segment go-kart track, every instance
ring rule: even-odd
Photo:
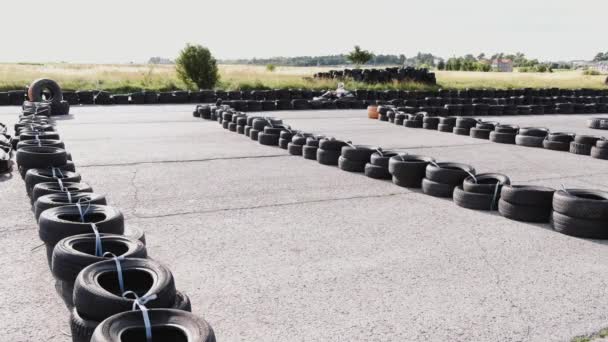
[[[280,148],[260,145],[213,122],[192,117],[193,104],[156,106],[72,107],[70,116],[56,118],[57,126],[78,170],[97,193],[108,194],[108,203],[122,210],[128,226],[140,227],[146,232],[150,257],[169,266],[179,289],[190,296],[193,312],[209,321],[219,341],[568,341],[576,336],[590,335],[608,326],[608,242],[577,238],[557,233],[547,224],[520,223],[501,217],[498,213],[463,209],[449,200],[423,195],[420,190],[408,189],[288,154]],[[292,127],[352,141],[436,157],[437,161],[463,162],[474,166],[478,172],[501,172],[511,177],[511,183],[608,190],[608,161],[562,152],[495,143],[437,131],[405,128],[369,119],[365,110],[278,111],[263,114],[279,117]],[[69,312],[57,293],[19,172],[0,178],[0,232],[2,280],[0,286],[1,341],[70,341]],[[597,135],[605,132],[586,128],[586,120],[594,115],[539,115],[494,117],[500,122]],[[1,107],[0,121],[11,127],[18,119],[19,107]]]

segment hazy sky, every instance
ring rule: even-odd
[[[18,1],[2,1],[0,13],[0,61],[9,62],[40,61],[97,62],[146,62],[150,56],[174,57],[187,41],[208,46],[217,58],[240,58],[336,54],[348,52],[355,43],[376,53],[404,54],[410,56],[420,51],[447,57],[454,55],[520,51],[531,57],[548,60],[591,59],[598,51],[608,51],[608,0],[426,0],[422,1],[392,0],[357,1],[353,0],[312,0],[300,1],[278,0],[216,0],[212,1],[196,0],[145,1],[139,0],[29,0],[25,3]]]

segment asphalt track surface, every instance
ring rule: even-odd
[[[548,225],[519,223],[492,213],[462,209],[448,200],[426,196],[420,192],[288,155],[285,150],[261,145],[241,135],[224,130],[216,123],[191,117],[192,105],[147,106],[73,107],[72,116],[57,120],[58,129],[83,178],[96,192],[108,194],[110,204],[122,210],[129,225],[146,229],[149,255],[171,267],[178,289],[190,295],[194,312],[211,322],[219,341],[570,341],[574,336],[590,334],[608,326],[608,248],[606,242],[569,237],[552,231]],[[500,144],[434,131],[406,128],[367,119],[364,110],[270,112],[296,128],[354,141],[431,156],[439,160],[473,164],[478,172],[500,172],[510,176],[512,183],[588,188],[608,190],[608,161],[562,152]],[[17,173],[0,179],[0,274],[0,335],[4,341],[69,341],[68,311],[56,292],[22,181]],[[554,131],[599,134],[607,132],[586,129],[588,115],[542,115],[492,118],[503,123],[547,127]],[[4,107],[0,109],[0,121],[12,126],[17,118],[17,107]]]

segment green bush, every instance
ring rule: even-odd
[[[273,64],[267,64],[266,66],[266,70],[270,72],[274,72],[276,70],[276,66]]]
[[[195,45],[187,44],[185,48],[181,50],[179,56],[176,60],[176,71],[180,79],[191,89],[198,87],[198,89],[212,89],[217,83],[219,79],[219,75],[216,61],[208,49],[200,45]]]
[[[600,72],[597,70],[591,69],[587,69],[583,71],[583,75],[592,76],[596,76],[600,75]]]

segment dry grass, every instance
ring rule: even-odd
[[[0,64],[0,90],[20,89],[33,80],[40,77],[48,77],[56,80],[66,89],[103,89],[115,92],[129,92],[143,89],[150,90],[163,90],[184,89],[185,85],[178,80],[173,66],[167,65],[93,65],[54,63],[52,64]],[[530,87],[535,88],[548,87],[571,88],[607,88],[603,83],[606,76],[587,76],[578,71],[570,71],[550,73],[498,73],[437,71],[438,86],[444,88],[517,88]],[[220,65],[221,83],[218,87],[224,89],[303,88],[324,89],[335,88],[337,82],[312,80],[311,77],[314,73],[331,69],[326,67],[277,67],[274,72],[267,71],[264,66],[237,65]],[[351,82],[346,84],[347,88],[404,89],[425,89],[434,88],[414,83],[370,86]]]

